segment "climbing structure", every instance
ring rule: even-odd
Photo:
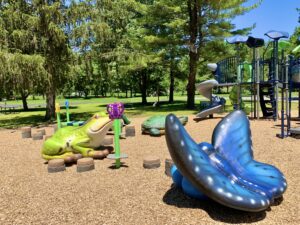
[[[274,66],[272,65],[273,61],[274,60],[268,59],[270,60],[263,61],[263,64],[267,64],[269,71],[269,72],[267,76],[267,80],[265,81],[260,82],[259,88],[260,90],[259,92],[260,104],[263,116],[267,118],[272,117],[274,120],[276,117],[276,107],[275,88],[275,75]]]
[[[233,57],[226,58],[215,64],[214,70],[213,72],[218,83],[218,87],[228,87],[233,86],[232,91],[235,91],[229,95],[235,97],[234,102],[231,97],[231,100],[235,106],[234,109],[243,109],[242,91],[246,86],[251,92],[251,112],[254,112],[254,118],[259,118],[259,109],[260,107],[264,118],[272,118],[277,121],[279,114],[279,89],[283,90],[286,88],[288,81],[286,81],[286,66],[284,54],[285,49],[289,47],[289,42],[280,39],[290,37],[286,32],[273,31],[269,31],[265,35],[271,39],[267,48],[266,49],[262,58],[259,57],[259,48],[264,46],[264,39],[259,38],[238,36],[230,38],[227,42],[236,45],[237,55]],[[253,59],[251,64],[249,64],[242,59],[239,53],[240,45],[242,44],[247,44],[247,46],[253,50]],[[207,66],[211,67],[212,63]]]

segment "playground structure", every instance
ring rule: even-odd
[[[57,125],[58,129],[62,127],[71,126],[82,126],[84,123],[84,121],[70,121],[69,104],[69,102],[66,98],[65,103],[66,113],[67,121],[65,122],[61,122],[60,111],[60,104],[58,103],[56,103],[55,112],[56,110],[57,121]]]
[[[166,121],[166,140],[170,154],[176,167],[172,167],[171,172],[174,183],[184,191],[189,196],[200,199],[209,198],[225,206],[245,211],[255,212],[266,210],[273,203],[275,199],[280,198],[287,188],[287,184],[284,175],[274,166],[256,161],[253,158],[252,142],[249,121],[244,112],[240,110],[236,110],[231,113],[221,120],[213,131],[212,140],[212,144],[204,142],[198,144],[190,136],[181,124],[177,117],[172,114],[168,115]]]
[[[65,122],[61,122],[61,117],[60,113],[61,111],[60,104],[56,102],[55,109],[57,120],[57,127],[58,129],[63,127],[70,126],[74,126],[76,127],[81,126],[86,122],[84,121],[71,121],[70,118],[69,106],[70,106],[69,102],[66,98],[65,102],[66,114],[67,121]],[[125,114],[122,114],[121,118],[122,120],[122,125],[128,125],[130,124],[130,120],[127,118]],[[103,112],[102,111],[101,116],[105,116],[107,115]]]
[[[196,85],[196,89],[200,92],[199,93],[205,97],[210,100],[211,103],[210,103],[209,107],[208,107],[197,114],[195,120],[202,119],[206,117],[215,113],[221,112],[225,106],[226,101],[224,98],[220,98],[216,95],[213,95],[212,93],[212,89],[218,86],[220,84],[215,80],[208,80]],[[214,67],[214,65],[211,66]]]
[[[231,87],[236,88],[236,103],[234,106],[235,109],[241,109],[243,100],[242,95],[242,88],[248,87],[251,93],[250,101],[251,105],[252,118],[260,119],[261,117],[266,118],[271,118],[275,121],[279,119],[279,114],[281,119],[281,132],[278,136],[282,138],[295,134],[300,134],[300,128],[291,128],[291,106],[292,101],[298,101],[298,116],[300,119],[300,59],[292,55],[286,55],[287,48],[289,47],[289,42],[280,39],[289,37],[289,33],[277,31],[268,31],[265,35],[272,40],[269,44],[264,52],[263,57],[260,57],[260,50],[265,44],[263,39],[251,37],[237,36],[227,39],[228,44],[235,44],[237,49],[237,56],[228,58],[216,63],[208,64],[208,68],[212,71],[216,79],[202,82],[195,87],[204,97],[210,99],[211,103],[209,107],[197,114],[195,120],[203,118],[214,113],[220,112],[222,107],[216,107],[215,97],[212,93],[212,88]],[[245,44],[252,49],[252,61],[251,65],[245,66],[248,64],[241,60],[239,53],[240,44]],[[300,51],[299,45],[292,52],[293,55]],[[292,97],[292,92],[297,91],[299,93],[298,97]],[[213,105],[215,108],[211,109]],[[260,114],[262,111],[262,117]]]

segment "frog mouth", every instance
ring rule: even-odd
[[[110,120],[111,119],[105,118],[105,120],[100,120],[98,121],[90,127],[90,132],[93,133],[97,133],[103,131],[106,127],[111,126],[112,126],[112,121]]]

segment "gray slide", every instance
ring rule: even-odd
[[[300,127],[296,127],[298,128],[291,128],[290,131],[291,135],[298,135],[296,136],[300,135]]]
[[[221,112],[226,101],[222,98],[220,98],[217,96],[212,95],[212,90],[213,88],[218,86],[218,82],[215,80],[208,80],[196,85],[196,89],[200,92],[199,93],[208,99],[211,99],[212,97],[212,105],[207,108],[196,114],[196,118],[194,120],[202,119],[212,114]]]
[[[219,83],[215,80],[208,80],[206,81],[205,81],[199,84],[196,84],[196,90],[198,90],[200,94],[204,96],[205,97],[210,100],[210,99],[212,95],[212,90],[213,88],[218,86]]]
[[[199,119],[203,119],[204,118],[215,113],[219,113],[223,111],[223,108],[224,106],[220,104],[221,105],[217,105],[213,107],[208,108],[203,110],[197,114],[196,115],[196,116],[195,120]]]

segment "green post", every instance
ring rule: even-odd
[[[66,112],[67,119],[67,123],[71,122],[70,121],[69,108],[69,102],[66,98],[65,102]]]
[[[114,119],[114,141],[115,151],[116,163],[116,167],[117,169],[120,168],[121,164],[120,159],[120,140],[119,138],[121,129],[120,128],[120,119]]]
[[[56,107],[54,108],[56,108],[55,112],[56,110],[57,122],[57,128],[60,129],[61,127],[60,112],[60,107],[59,103],[56,103]]]
[[[69,109],[69,107],[66,107],[66,112],[67,118],[67,122],[70,122]]]

